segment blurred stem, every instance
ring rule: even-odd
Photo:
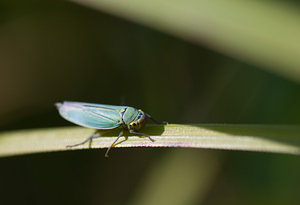
[[[119,147],[175,147],[220,149],[231,150],[255,151],[294,154],[300,155],[300,126],[276,125],[235,125],[203,124],[193,124],[185,125],[171,124],[166,126],[154,125],[148,125],[140,131],[149,134],[155,141],[154,143],[146,138],[141,138],[136,136],[132,136],[126,132],[123,134],[130,136],[128,140],[116,146]],[[53,128],[4,132],[0,134],[0,156],[8,156],[52,151],[67,150],[66,145],[71,145],[81,142],[92,134],[94,130],[85,128],[75,127],[70,128]],[[110,146],[118,134],[120,130],[111,130],[104,133],[102,131],[102,136],[93,140],[92,145],[93,148],[106,148]],[[82,149],[89,148],[89,144],[87,143],[72,149]]]

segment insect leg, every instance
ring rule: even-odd
[[[101,135],[97,133],[97,130],[96,132],[92,134],[92,135],[82,142],[77,144],[71,145],[66,146],[66,148],[72,148],[77,146],[82,145],[89,141],[89,140],[93,140],[92,139],[100,136]]]
[[[129,137],[125,137],[125,139],[117,143],[117,142],[122,135],[123,135],[123,131],[121,131],[117,138],[111,145],[107,150],[105,154],[105,157],[109,157],[108,153],[110,150],[110,149],[123,142],[127,140],[128,138]]]
[[[132,130],[129,130],[130,133],[140,135],[146,137],[148,137],[150,141],[154,142],[155,140],[150,137],[149,135],[142,133],[136,132]]]
[[[156,120],[148,114],[146,113],[145,113],[147,117],[151,119],[154,123],[158,124],[162,124],[166,125],[169,123],[166,121],[160,122]]]

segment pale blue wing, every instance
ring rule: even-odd
[[[76,102],[72,102],[66,101],[61,104],[57,106],[62,117],[69,121],[82,126],[97,129],[110,129],[118,127],[123,124],[122,117],[122,113],[121,115],[122,110],[126,109],[126,106],[118,106],[98,104],[88,103]]]

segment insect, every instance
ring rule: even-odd
[[[65,102],[55,104],[61,116],[65,119],[71,122],[84,127],[93,128],[99,130],[108,130],[116,128],[120,129],[120,132],[117,138],[106,151],[105,157],[108,157],[108,153],[111,148],[127,140],[129,138],[125,136],[125,140],[116,143],[122,135],[124,130],[128,130],[130,133],[149,138],[152,142],[156,141],[148,135],[136,131],[140,129],[145,126],[147,118],[158,124],[167,124],[167,121],[159,122],[154,119],[148,114],[139,109],[139,110],[132,107],[126,106],[120,106],[100,104],[68,101],[63,101]],[[70,148],[84,144],[92,139],[100,136],[97,130],[89,137],[82,142],[77,144],[65,146],[68,148]]]

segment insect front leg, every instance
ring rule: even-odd
[[[155,140],[150,137],[149,135],[142,133],[136,132],[133,130],[129,130],[130,133],[140,135],[146,137],[148,137],[150,141],[154,142]]]
[[[98,131],[97,131],[92,134],[92,135],[82,142],[77,144],[71,145],[66,146],[66,148],[72,148],[77,146],[82,145],[89,141],[90,141],[90,147],[91,145],[91,140],[94,138],[101,136],[98,132],[97,134]]]
[[[166,125],[169,123],[166,121],[160,122],[156,120],[148,114],[146,112],[145,114],[146,116],[151,119],[154,123],[158,124],[162,124]]]

